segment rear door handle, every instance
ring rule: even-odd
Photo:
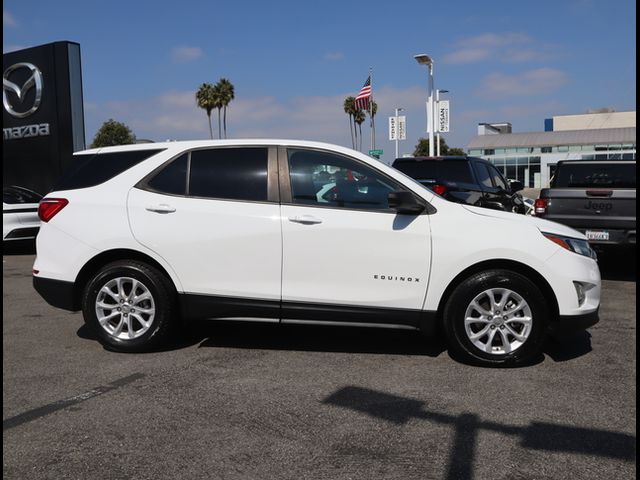
[[[167,213],[172,213],[176,211],[176,208],[166,204],[161,204],[157,205],[151,205],[144,207],[147,211],[166,214]]]
[[[300,215],[302,216],[298,216],[288,217],[289,221],[296,223],[304,224],[309,225],[314,224],[318,224],[322,223],[322,219],[309,215]]]

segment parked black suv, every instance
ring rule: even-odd
[[[521,195],[516,192],[523,190],[523,184],[518,181],[507,182],[493,164],[480,158],[462,156],[448,157],[405,157],[396,159],[392,166],[414,179],[448,200],[476,206],[520,213],[525,213],[526,208]]]

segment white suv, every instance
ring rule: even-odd
[[[585,328],[599,321],[600,275],[592,250],[581,233],[554,222],[449,202],[398,171],[356,151],[313,141],[259,140],[170,142],[98,149],[76,153],[76,166],[40,204],[41,229],[37,239],[37,256],[34,268],[34,287],[51,305],[73,311],[80,309],[104,346],[123,351],[150,349],[166,339],[180,318],[261,318],[277,322],[382,326],[419,329],[429,333],[442,326],[451,348],[476,364],[512,364],[526,361],[539,354],[545,333],[552,329]]]

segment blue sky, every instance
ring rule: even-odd
[[[326,141],[347,146],[351,145],[348,120],[341,107],[345,96],[356,95],[372,67],[374,100],[379,104],[375,147],[385,150],[384,160],[391,161],[395,144],[387,140],[387,117],[403,106],[407,120],[407,140],[400,143],[400,153],[412,151],[420,136],[426,137],[427,68],[416,63],[412,56],[424,52],[434,57],[434,87],[451,91],[442,97],[451,101],[451,132],[444,135],[448,145],[464,148],[476,132],[478,122],[512,122],[514,132],[543,131],[545,118],[606,107],[621,111],[636,110],[636,6],[634,0],[472,1],[429,2],[425,1],[365,2],[326,0],[321,2],[287,1],[252,2],[238,1],[64,1],[7,0],[3,4],[3,52],[67,39],[81,44],[87,144],[104,121],[111,118],[127,123],[138,137],[156,140],[209,138],[206,113],[195,106],[194,94],[199,85],[226,77],[235,85],[236,97],[227,111],[229,137],[274,137]],[[363,151],[370,147],[369,129],[363,124]]]

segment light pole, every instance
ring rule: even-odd
[[[437,147],[437,156],[441,156],[440,135],[440,128],[438,128],[437,131],[437,139],[436,143]],[[439,103],[439,97],[440,93],[447,93],[450,91],[446,90],[442,90],[438,89],[436,91],[436,105],[438,109],[440,108]],[[434,120],[438,121],[436,120],[436,114],[434,114]]]
[[[400,111],[403,111],[403,108],[396,108],[395,111],[395,123],[396,127],[395,148],[395,159],[399,158],[399,129],[398,131],[399,120],[398,115]]]
[[[433,69],[434,61],[428,54],[419,54],[414,56],[415,60],[421,65],[427,65],[429,69],[429,91],[427,113],[429,140],[429,156],[434,156],[434,120],[433,116],[434,110],[433,87]]]

